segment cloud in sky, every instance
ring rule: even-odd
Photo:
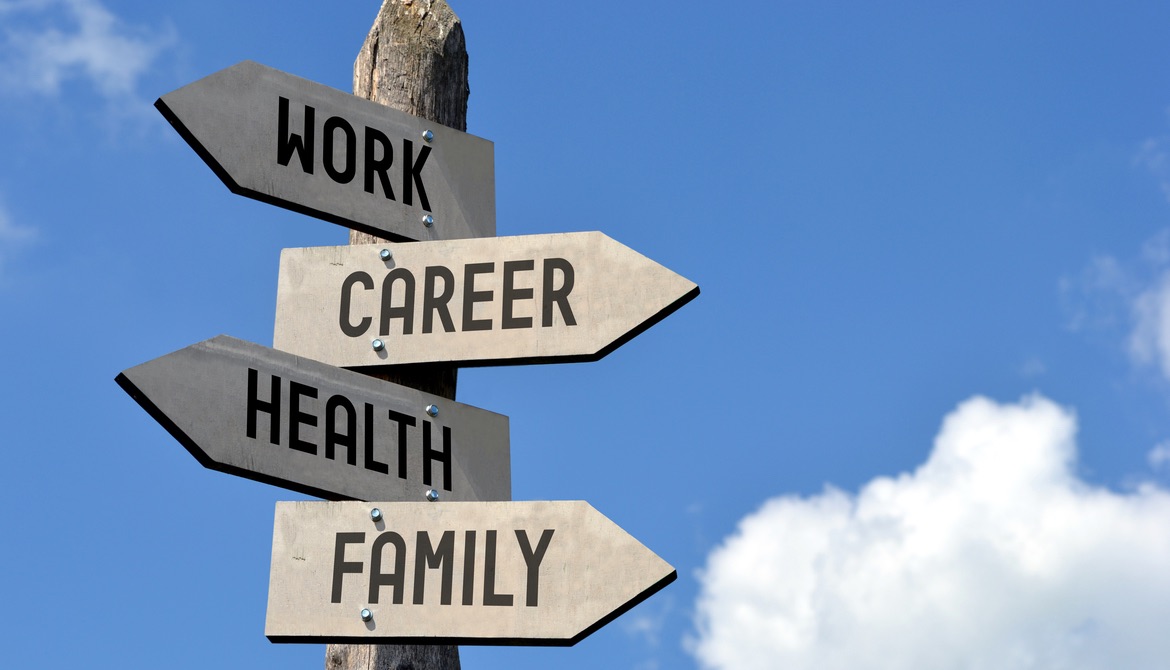
[[[1155,446],[1148,454],[1148,461],[1152,469],[1159,470],[1170,468],[1170,441],[1166,441]]]
[[[979,396],[964,402],[946,418],[927,461],[912,473],[874,479],[854,494],[830,488],[812,497],[783,496],[767,502],[711,553],[702,574],[692,651],[705,668],[744,670],[770,668],[825,670],[940,668],[969,670],[1082,669],[1142,670],[1165,666],[1170,654],[1170,637],[1164,633],[1170,609],[1170,492],[1149,483],[1125,494],[1089,485],[1076,476],[1075,415],[1041,396],[1030,396],[1015,404],[999,404]]]
[[[0,205],[0,245],[6,246],[12,243],[24,241],[30,239],[34,236],[34,231],[30,228],[18,226],[12,221],[10,216],[1,202]]]
[[[1162,273],[1155,283],[1138,294],[1132,303],[1134,319],[1134,327],[1129,340],[1130,352],[1139,363],[1156,365],[1166,379],[1170,380],[1170,270]]]
[[[14,247],[32,240],[35,236],[35,229],[17,225],[12,219],[2,201],[0,201],[0,274],[4,268],[4,262],[10,250]]]
[[[1165,230],[1143,243],[1140,259],[1123,262],[1112,256],[1101,256],[1093,259],[1079,277],[1062,279],[1061,288],[1065,309],[1069,316],[1068,326],[1073,330],[1099,329],[1104,330],[1125,329],[1124,344],[1135,363],[1157,369],[1166,380],[1170,381],[1170,230]]]
[[[170,28],[152,30],[127,25],[97,0],[0,0],[0,20],[5,24],[0,30],[0,83],[11,89],[51,95],[58,95],[67,82],[78,79],[88,81],[108,102],[134,98],[138,80],[163,50],[175,43],[175,36]]]

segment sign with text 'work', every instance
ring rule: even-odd
[[[273,642],[383,642],[463,644],[574,644],[676,579],[676,570],[585,502],[322,503],[318,502],[276,503],[266,634]]]
[[[450,363],[464,366],[598,360],[698,295],[699,286],[597,231],[400,244],[285,249],[281,256],[274,340],[275,348],[333,365],[351,368],[412,363]]]
[[[123,371],[115,381],[206,467],[332,500],[420,501],[432,489],[444,500],[511,500],[508,417],[229,337],[219,336]]]
[[[431,240],[494,236],[495,223],[494,148],[489,141],[414,117],[396,110],[247,60],[158,98],[156,107],[232,192],[385,238],[403,240]]]

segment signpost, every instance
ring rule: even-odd
[[[508,417],[222,335],[124,371],[116,381],[204,466],[327,499],[421,501],[431,489],[444,500],[511,500]]]
[[[596,231],[422,243],[286,249],[281,256],[274,347],[333,365],[352,368],[412,363],[446,363],[464,366],[598,360],[690,301],[700,292],[697,285]]]
[[[158,98],[156,107],[232,192],[375,235],[397,240],[431,240],[494,236],[495,229],[494,148],[489,141],[408,115],[402,112],[247,60]]]
[[[573,645],[673,581],[677,571],[585,502],[511,502],[508,418],[453,401],[455,366],[598,360],[698,296],[699,286],[598,232],[495,238],[494,149],[489,141],[246,60],[159,98],[156,107],[232,192],[339,224],[395,243],[285,250],[281,256],[274,350],[221,335],[124,371],[117,383],[206,467],[332,500],[381,500],[386,502],[278,502],[274,527],[266,635],[273,642],[360,643],[377,647],[330,647],[328,668],[458,668],[457,650],[451,644]],[[467,56],[457,16],[440,0],[418,14],[409,2],[386,1],[355,68],[355,89],[416,113],[465,127]],[[449,399],[339,368],[349,367],[410,380],[450,393]],[[386,366],[423,364],[387,372]]]
[[[400,643],[572,645],[676,579],[676,570],[588,504],[580,501],[556,502],[402,503],[379,507],[380,503],[277,502],[265,636],[274,642],[396,642]]]

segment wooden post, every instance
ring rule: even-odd
[[[451,128],[466,131],[466,114],[469,92],[467,51],[460,21],[444,0],[385,0],[354,64],[354,94]],[[329,645],[326,654],[326,670],[460,670],[458,647],[450,645]],[[443,365],[398,366],[380,378],[455,400],[457,369]],[[383,240],[368,234],[350,231],[350,244],[372,244]]]

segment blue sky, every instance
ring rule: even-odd
[[[678,582],[571,649],[463,648],[464,668],[1058,668],[1162,668],[1170,645],[1159,626],[1170,614],[1170,47],[1166,3],[983,3],[958,9],[903,1],[870,6],[804,2],[704,3],[685,1],[633,3],[458,2],[472,64],[468,131],[495,142],[498,232],[503,235],[599,230],[701,285],[700,298],[598,363],[464,370],[458,400],[510,416],[515,500],[585,499],[679,569]],[[322,667],[323,646],[271,645],[263,636],[273,504],[299,495],[203,469],[112,382],[119,371],[222,333],[270,346],[280,248],[345,244],[343,228],[232,195],[150,106],[158,96],[247,58],[343,90],[378,3],[0,0],[0,332],[5,463],[0,469],[0,601],[10,664],[98,667]]]

